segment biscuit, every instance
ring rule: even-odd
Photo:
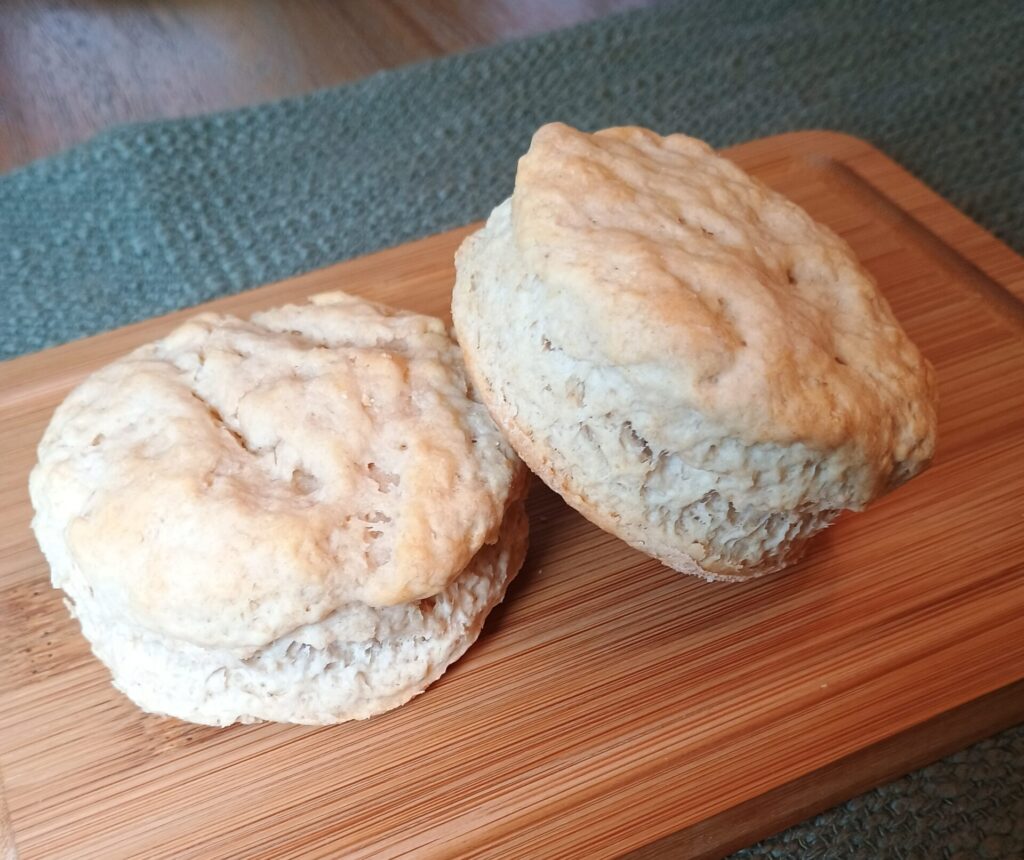
[[[808,538],[846,509],[856,510],[923,470],[934,452],[936,427],[936,386],[933,370],[901,328],[874,282],[845,242],[793,204],[693,138],[620,127],[589,135],[554,123],[540,129],[518,167],[514,192],[459,249],[452,315],[472,382],[520,455],[544,481],[593,522],[675,569],[710,579],[740,580],[777,570],[796,560]]]
[[[469,393],[459,352],[439,319],[395,311],[337,292],[255,315],[248,321],[207,313],[91,375],[58,408],[40,444],[30,483],[36,536],[51,566],[53,584],[66,592],[96,655],[110,667],[115,684],[145,709],[215,726],[261,719],[320,724],[364,717],[395,707],[422,690],[468,647],[523,560],[527,530],[522,505],[525,471],[482,405]]]

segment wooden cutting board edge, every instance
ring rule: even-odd
[[[933,717],[901,733],[632,853],[633,857],[678,856],[714,857],[746,845],[868,788],[1024,720],[1024,681],[1019,681],[947,712]],[[884,202],[879,211],[899,229],[912,231],[992,312],[1024,335],[1024,264],[1014,252],[865,141],[846,135],[823,130],[787,134],[743,144],[745,166],[770,164],[772,160],[801,155],[814,159],[828,158],[836,181],[860,186],[859,193],[872,195]],[[277,283],[37,353],[0,363],[0,407],[49,387],[65,388],[68,380],[160,334],[199,310],[227,310],[242,313],[335,286],[363,266],[378,266],[393,248]],[[476,224],[404,245],[400,266],[414,269],[419,252],[442,240],[454,247]],[[0,846],[4,846],[4,826],[0,818]]]
[[[654,860],[658,858],[690,858],[694,860],[715,860],[809,819],[857,795],[893,780],[1024,721],[1024,681],[1019,681],[942,714],[744,803],[622,856],[631,860]]]

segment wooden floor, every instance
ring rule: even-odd
[[[0,172],[71,146],[116,123],[213,111],[300,93],[361,78],[376,71],[554,29],[631,8],[651,5],[651,0],[341,0],[148,0],[0,0]]]

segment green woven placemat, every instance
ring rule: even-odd
[[[720,146],[791,129],[826,127],[861,135],[876,143],[977,219],[1019,248],[1024,240],[1024,4],[1018,0],[971,2],[724,2],[694,0],[505,46],[378,75],[344,88],[222,115],[115,129],[87,145],[0,178],[0,278],[5,300],[0,326],[0,359],[237,291],[480,218],[511,189],[516,161],[539,123],[557,118],[586,128],[637,122],[663,132],[683,130]]]
[[[629,123],[699,135],[720,146],[788,130],[819,127],[846,131],[874,142],[1011,245],[1024,249],[1024,8],[1020,0],[969,2],[724,2],[690,0],[484,51],[377,75],[351,86],[227,114],[115,129],[74,150],[0,178],[0,285],[5,303],[0,322],[0,358],[9,357],[251,287],[483,217],[510,189],[517,159],[537,125],[555,118],[586,128]],[[1018,728],[855,800],[742,853],[743,857],[1024,857],[1024,730]]]

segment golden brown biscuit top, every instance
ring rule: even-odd
[[[627,369],[652,405],[662,397],[693,409],[746,443],[802,443],[825,450],[851,445],[876,465],[876,484],[886,485],[916,471],[934,448],[936,390],[933,371],[901,328],[875,284],[846,243],[783,196],[771,190],[699,141],[679,134],[663,137],[641,128],[611,128],[591,135],[556,123],[540,128],[519,164],[512,204],[514,239],[527,267],[552,292],[559,346],[576,359]]]
[[[30,486],[37,516],[53,518],[62,527],[74,571],[114,611],[152,630],[203,645],[242,647],[264,644],[353,600],[381,607],[438,594],[460,573],[483,543],[495,541],[519,464],[483,407],[468,395],[460,354],[439,319],[391,310],[335,292],[243,320],[207,313],[90,376],[58,409],[41,444]]]

